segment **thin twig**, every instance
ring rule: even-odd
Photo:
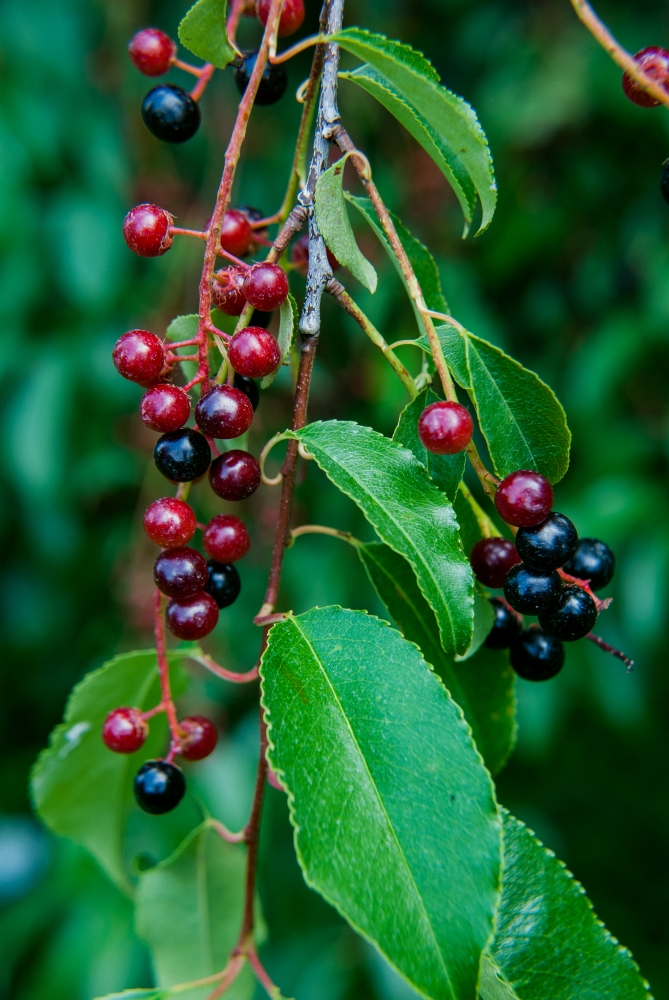
[[[349,532],[321,525],[311,524],[307,524],[292,529],[291,534],[291,544],[296,538],[306,534],[322,534],[338,538],[347,542],[355,546],[359,546],[362,543]]]
[[[205,654],[197,653],[188,653],[189,658],[217,676],[232,683],[241,684],[249,683],[257,679],[258,675],[258,669],[257,665],[250,670],[244,673],[233,672],[217,664],[212,658]]]
[[[169,675],[169,662],[167,657],[165,637],[165,600],[160,591],[156,588],[154,602],[154,629],[158,667],[161,691],[161,702],[167,717],[171,736],[170,757],[174,756],[180,745],[180,735],[176,710],[172,696]]]
[[[209,819],[209,826],[225,841],[229,843],[244,843],[246,834],[244,830],[236,833],[231,831],[221,822],[214,819]]]
[[[592,633],[590,633],[585,637],[604,651],[623,661],[627,668],[628,672],[632,672],[634,665],[634,660],[625,655],[624,653],[612,646],[599,637]]]

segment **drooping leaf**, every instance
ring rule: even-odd
[[[460,706],[472,730],[476,743],[491,773],[497,773],[507,760],[515,744],[516,732],[515,709],[515,676],[505,654],[483,648],[471,658],[457,663],[443,651],[434,614],[418,587],[413,570],[404,558],[382,543],[368,543],[358,547],[358,554],[380,598],[387,608],[391,617],[407,639],[419,646],[424,656],[440,676],[453,698]]]
[[[333,483],[357,504],[380,536],[388,545],[407,559],[413,568],[420,587],[436,615],[444,648],[448,652],[464,652],[471,642],[473,610],[473,587],[471,569],[461,549],[456,522],[451,505],[430,480],[427,471],[409,451],[377,432],[354,423],[334,421],[314,423],[292,434],[301,441]]]
[[[583,888],[553,853],[542,845],[522,822],[503,810],[504,838],[502,888],[495,935],[491,949],[492,957],[519,1000],[593,1000],[598,997],[610,1000],[649,1000],[648,988],[629,952],[618,943],[597,918]],[[498,1000],[489,995],[485,1000]]]
[[[113,753],[103,743],[101,737],[102,724],[109,711],[120,706],[131,706],[146,710],[161,701],[155,650],[121,654],[87,676],[72,690],[65,712],[64,721],[51,734],[49,747],[42,752],[33,770],[31,784],[33,798],[39,815],[53,831],[87,848],[115,883],[125,891],[130,888],[122,859],[123,835],[127,816],[133,804],[132,777],[143,761],[157,755],[165,747],[166,727],[164,716],[152,718],[149,738],[140,750],[130,755]],[[179,665],[190,653],[184,649],[169,653],[173,691],[176,695],[185,688],[186,677]]]
[[[489,147],[475,113],[468,104],[441,85],[435,70],[423,56],[408,46],[358,28],[348,28],[333,36],[340,46],[367,63],[351,73],[342,73],[343,78],[353,81],[377,98],[408,130],[435,161],[450,182],[460,202],[468,227],[472,220],[478,197],[482,210],[481,231],[489,225],[495,208],[497,193]]]
[[[323,173],[317,181],[315,195],[315,206],[316,222],[326,244],[342,266],[346,267],[370,292],[374,293],[377,286],[377,275],[375,269],[359,250],[349,219],[343,189],[343,178],[346,158],[344,157]]]
[[[141,875],[137,892],[137,930],[150,946],[158,986],[167,987],[211,976],[223,969],[237,940],[243,915],[246,859],[246,847],[227,843],[206,823],[194,830],[171,857]],[[231,1000],[245,1000],[253,994],[254,982],[250,969],[246,966],[226,995]],[[178,993],[186,1000],[203,1000],[215,988],[214,984]]]
[[[229,42],[226,29],[226,18],[227,0],[199,0],[190,9],[179,25],[178,34],[180,42],[195,55],[222,70],[234,59],[236,54]]]
[[[281,356],[280,366],[286,362],[292,347],[299,317],[299,312],[297,304],[293,296],[289,294],[280,308],[280,320],[279,331],[277,339]],[[266,389],[271,385],[279,370],[279,365],[275,371],[261,380],[260,385],[261,389]]]
[[[269,761],[289,793],[298,854],[306,880],[332,903],[425,997],[465,999],[474,996],[481,952],[492,929],[499,874],[499,829],[492,786],[459,710],[416,649],[387,624],[363,613],[328,607],[287,619],[273,627],[262,663],[262,701],[268,723]]]
[[[464,452],[456,455],[438,455],[427,451],[418,435],[418,421],[424,409],[440,399],[430,387],[426,387],[405,407],[401,414],[392,439],[404,447],[409,449],[427,469],[432,480],[445,494],[452,503],[454,500],[464,473],[466,457]]]

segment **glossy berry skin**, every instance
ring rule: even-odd
[[[460,403],[449,401],[437,401],[424,409],[418,421],[418,434],[422,444],[430,452],[436,454],[456,454],[464,450],[470,442],[474,429],[471,417],[467,410]]]
[[[243,213],[248,219],[251,224],[256,223],[265,217],[265,213],[258,209],[250,206],[238,206],[237,210]],[[252,244],[251,249],[257,249],[258,246],[262,245],[262,241],[267,239],[268,235],[268,229],[264,227],[259,229],[252,229]]]
[[[154,451],[154,461],[162,475],[173,482],[189,482],[199,478],[208,470],[211,460],[211,450],[205,437],[193,429],[184,428],[163,435],[156,444]]]
[[[215,628],[218,620],[218,606],[212,595],[201,591],[187,598],[171,600],[167,607],[166,616],[166,623],[173,635],[183,640],[192,641],[205,637]]]
[[[266,330],[261,327],[246,327],[234,335],[229,345],[228,352],[229,361],[236,372],[249,378],[263,378],[275,371],[281,360],[281,353],[276,339]]]
[[[261,78],[255,102],[256,105],[269,106],[278,102],[286,91],[288,80],[285,68],[282,64],[274,65],[267,63]],[[254,68],[258,52],[256,51],[244,53],[241,63],[234,68],[234,79],[239,92],[244,95]]]
[[[239,390],[227,385],[217,385],[208,391],[198,402],[195,413],[198,426],[203,433],[214,438],[228,439],[235,438],[246,432],[251,425],[253,418],[253,408],[247,396]]]
[[[522,631],[520,635],[512,644],[510,650],[510,662],[515,672],[522,678],[532,681],[541,681],[550,679],[558,674],[563,667],[565,655],[563,646],[559,639],[545,633],[535,626]]]
[[[125,378],[133,382],[144,383],[150,382],[159,377],[165,364],[165,350],[163,342],[154,334],[145,330],[132,330],[123,334],[116,343],[112,353],[112,360],[118,372]]]
[[[308,273],[309,255],[309,234],[305,233],[296,240],[293,246],[291,254],[291,262],[294,268],[304,275]],[[329,248],[326,247],[327,258],[333,272],[337,270],[341,267],[340,263],[332,253]]]
[[[660,190],[663,198],[669,205],[669,159],[663,162],[660,178]]]
[[[233,383],[234,387],[243,392],[248,398],[252,405],[254,412],[257,408],[260,400],[260,391],[256,382],[252,379],[235,372]]]
[[[147,128],[154,136],[162,141],[173,144],[181,144],[192,138],[199,129],[201,118],[199,104],[182,88],[173,84],[161,84],[151,89],[144,99],[141,110],[142,118]]]
[[[554,610],[558,607],[563,590],[562,582],[559,576],[555,571],[545,574],[534,573],[521,563],[510,570],[504,581],[504,595],[512,608],[522,614],[528,614],[532,615]]]
[[[598,616],[597,608],[592,598],[581,588],[577,586],[570,586],[565,588],[558,608],[554,611],[539,616],[539,622],[544,631],[563,641],[575,641],[585,637],[593,628]]]
[[[495,617],[492,628],[485,641],[484,645],[489,648],[499,650],[509,648],[512,643],[520,634],[521,626],[518,619],[502,600],[493,597],[490,602],[493,608]]]
[[[538,473],[527,470],[520,470],[510,474],[501,483],[495,496],[495,505],[502,519],[508,524],[520,527],[531,527],[545,520],[551,510],[553,502],[553,491],[549,482]]]
[[[169,230],[173,223],[173,217],[157,205],[147,203],[136,206],[126,215],[123,225],[123,237],[129,249],[139,256],[148,257],[154,257],[162,255],[170,249],[173,243],[173,237],[169,234]]]
[[[207,565],[203,556],[193,548],[188,547],[169,548],[157,558],[154,567],[154,581],[159,590],[168,597],[177,598],[189,597],[204,589],[208,578]]]
[[[128,49],[131,61],[138,70],[146,76],[153,77],[167,73],[176,54],[176,47],[168,35],[156,28],[147,28],[141,30],[134,35],[129,44]]]
[[[223,313],[230,316],[240,316],[246,305],[246,300],[243,289],[246,272],[242,268],[232,266],[217,271],[211,286],[214,305]]]
[[[139,709],[123,707],[111,711],[106,717],[102,730],[102,739],[106,746],[111,750],[117,753],[129,754],[135,752],[144,744],[149,732],[149,728]]]
[[[493,588],[501,588],[507,574],[512,567],[520,562],[520,558],[513,543],[501,537],[493,537],[480,540],[473,548],[470,557],[470,562],[476,578],[485,586]]]
[[[204,759],[212,753],[216,746],[218,735],[215,727],[210,720],[202,716],[190,716],[179,721],[179,728],[184,734],[181,740],[181,756],[187,761],[198,761]]]
[[[655,46],[650,46],[635,54],[634,60],[643,71],[661,86],[668,90],[667,83],[669,79],[669,51]],[[647,108],[659,106],[661,102],[657,100],[636,83],[628,74],[624,73],[622,77],[622,87],[625,94],[636,105]]]
[[[229,253],[237,257],[242,257],[248,253],[253,241],[253,234],[248,216],[242,211],[235,209],[230,209],[225,214],[222,224],[220,243],[222,248]]]
[[[303,0],[285,0],[280,16],[278,32],[279,37],[286,37],[297,31],[304,21],[305,13]],[[268,18],[272,0],[256,0],[256,13],[261,23],[265,28]]]
[[[134,778],[134,792],[136,800],[141,809],[148,813],[155,815],[161,815],[172,811],[180,802],[185,794],[186,786],[183,772],[175,765],[162,760],[151,760],[142,765]]]
[[[287,297],[289,288],[287,277],[282,268],[275,264],[269,263],[261,263],[252,266],[247,273],[244,284],[244,292],[247,302],[257,309],[265,311],[271,311],[281,306]]]
[[[175,498],[168,497],[155,500],[147,509],[144,516],[144,530],[151,541],[163,548],[178,548],[184,546],[194,536],[197,524],[195,513],[188,503]]]
[[[261,473],[259,465],[255,458],[248,452],[238,449],[233,449],[217,457],[211,465],[209,476],[210,486],[215,494],[225,500],[234,501],[242,500],[252,495],[261,483]]]
[[[189,418],[191,406],[187,393],[179,387],[168,384],[153,386],[143,397],[140,404],[140,415],[144,424],[152,430],[163,433],[180,429]]]
[[[516,537],[516,548],[523,563],[533,570],[539,572],[548,572],[564,565],[575,552],[579,536],[574,525],[566,516],[553,511],[546,519],[539,524],[529,528],[519,528]]]
[[[221,514],[215,516],[208,524],[203,535],[203,546],[213,560],[223,563],[231,563],[237,561],[245,556],[250,546],[250,539],[244,523],[234,515]]]
[[[209,577],[206,589],[216,602],[218,608],[224,608],[232,605],[239,595],[241,588],[241,582],[238,571],[234,565],[210,561],[208,565],[209,569]]]
[[[578,579],[588,581],[591,591],[597,591],[608,585],[613,577],[615,569],[615,557],[610,548],[603,542],[593,538],[582,538],[578,543],[574,555],[563,567],[565,572]]]

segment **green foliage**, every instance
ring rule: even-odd
[[[407,559],[415,571],[419,586],[436,614],[443,646],[447,652],[464,652],[472,641],[473,595],[471,567],[462,552],[452,507],[430,480],[426,470],[409,451],[374,431],[350,422],[328,421],[312,424],[292,435],[303,443],[332,482],[358,505],[380,536],[388,545]]]
[[[164,1000],[172,995],[169,990],[147,988],[149,989],[136,989],[125,990],[119,993],[108,994],[96,1000]]]
[[[430,997],[471,997],[478,977],[479,955],[491,932],[499,875],[499,826],[491,782],[474,747],[462,715],[414,646],[385,624],[360,612],[324,607],[274,625],[262,662],[263,704],[268,721],[269,761],[289,790],[298,854],[307,880],[345,915],[348,921],[373,942],[418,990]]]
[[[372,294],[377,290],[377,275],[375,269],[359,250],[348,216],[343,189],[343,176],[347,157],[343,157],[321,175],[316,185],[315,198],[315,210],[317,224],[325,242],[341,265],[345,266]]]
[[[229,44],[226,28],[226,20],[227,0],[198,0],[179,24],[178,34],[180,42],[195,55],[221,69],[225,68],[235,57],[235,51]]]
[[[280,308],[280,317],[279,330],[277,338],[281,356],[281,364],[286,363],[292,349],[299,316],[298,306],[293,296],[289,294]],[[266,390],[272,383],[281,368],[277,368],[277,370],[261,380],[260,387]]]
[[[427,451],[420,441],[417,430],[419,417],[425,408],[439,399],[430,387],[426,387],[402,411],[393,438],[395,442],[410,450],[427,469],[432,480],[447,497],[450,502],[454,502],[465,468],[466,457],[464,452],[454,455],[438,455]]]

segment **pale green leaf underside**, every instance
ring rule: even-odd
[[[504,979],[499,969],[487,953],[482,959],[479,987],[479,1000],[520,1000],[515,993]]]
[[[285,363],[292,348],[294,337],[294,332],[297,326],[299,315],[297,303],[290,293],[280,308],[280,315],[279,330],[277,340],[279,347],[281,358],[280,364],[275,371],[262,379],[260,383],[260,389],[266,389],[271,385],[279,371],[281,365]]]
[[[427,471],[409,451],[375,431],[352,422],[329,421],[312,424],[292,434],[301,440],[331,481],[357,504],[384,542],[407,559],[413,568],[421,589],[436,615],[444,649],[448,652],[464,652],[470,644],[472,632],[473,584],[471,568],[462,551],[452,506],[430,480]]]
[[[363,613],[330,607],[291,617],[273,627],[261,665],[262,701],[268,723],[269,761],[289,793],[299,859],[308,882],[337,907],[355,928],[372,940],[395,967],[426,997],[465,1000],[474,996],[480,956],[491,931],[499,877],[499,825],[492,786],[460,712],[414,645],[385,623]]]
[[[226,28],[226,16],[227,0],[199,0],[188,12],[179,25],[178,34],[180,42],[195,55],[223,70],[235,57],[235,52],[229,43]]]
[[[359,250],[348,216],[343,189],[343,176],[346,159],[344,157],[323,173],[317,181],[315,195],[315,211],[317,226],[326,244],[340,263],[371,292],[375,292],[377,285],[377,275],[375,269]]]
[[[424,409],[440,399],[430,387],[426,387],[413,400],[409,402],[400,415],[393,437],[395,442],[409,449],[427,469],[432,480],[453,504],[465,470],[466,456],[464,452],[454,455],[438,455],[427,451],[418,435],[418,421]]]

